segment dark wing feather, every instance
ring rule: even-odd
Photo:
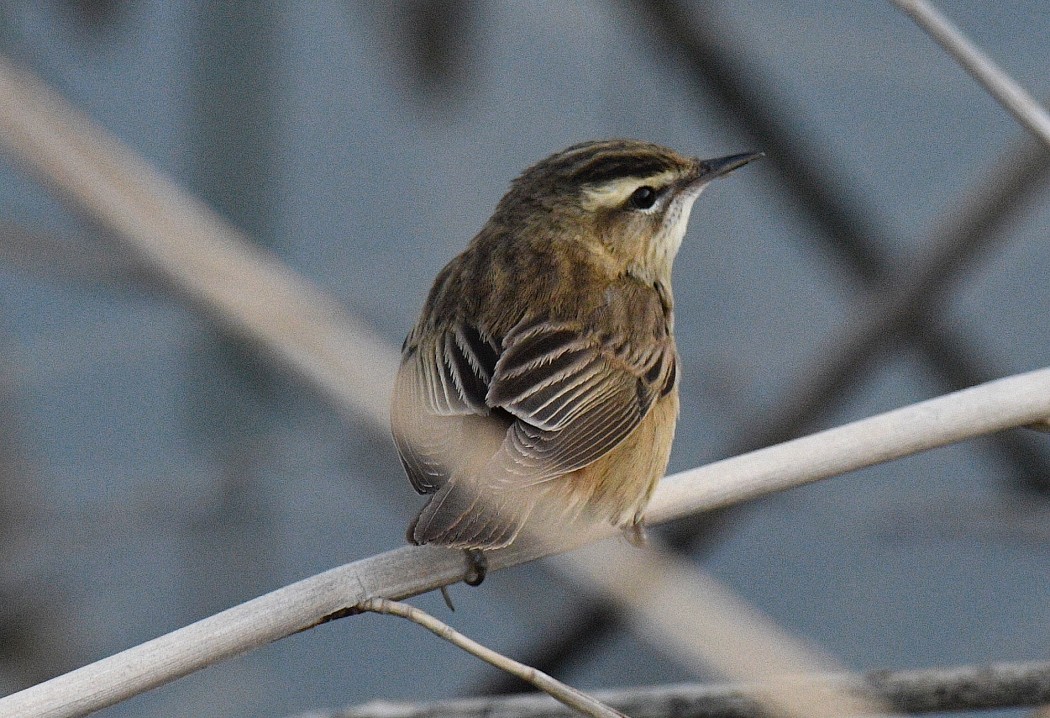
[[[510,334],[505,342],[505,351],[496,365],[486,403],[504,409],[517,418],[490,467],[494,476],[518,486],[539,483],[582,468],[602,457],[629,436],[646,415],[668,381],[673,381],[675,353],[670,339],[642,353],[631,354],[626,348],[607,347],[596,342],[594,337],[580,334],[563,325],[535,324]]]
[[[447,482],[450,467],[459,459],[463,437],[472,427],[471,417],[490,415],[485,397],[498,354],[495,344],[475,329],[460,325],[430,341],[416,342],[414,336],[409,336],[395,384],[391,418],[392,432],[404,467],[414,488],[421,493],[433,493]]]
[[[392,433],[403,465],[413,487],[420,493],[433,493],[444,481],[444,459],[450,448],[442,429],[445,425],[445,419],[430,410],[434,398],[426,387],[427,377],[418,352],[414,350],[404,358],[395,382],[391,416]]]

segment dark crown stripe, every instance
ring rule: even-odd
[[[669,158],[647,153],[611,153],[596,156],[583,163],[571,173],[572,179],[581,184],[601,184],[625,178],[644,178],[676,168],[674,162]]]

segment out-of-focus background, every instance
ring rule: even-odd
[[[643,137],[701,157],[762,149],[768,158],[716,184],[698,201],[675,275],[683,405],[672,471],[1050,362],[1050,156],[907,19],[885,2],[466,1],[258,3],[140,0],[10,0],[0,8],[0,53],[27,69],[397,345],[410,327],[434,275],[478,230],[515,173],[547,154],[584,138]],[[6,156],[0,179],[0,695],[120,650],[312,573],[403,544],[405,525],[421,504],[402,475],[391,441],[213,322],[138,263],[104,230],[50,194]],[[670,528],[682,549],[785,626],[860,670],[1045,658],[1050,634],[1050,438],[1017,430],[786,493],[708,520]],[[401,620],[364,616],[325,625],[106,710],[102,716],[278,716],[376,699],[432,699],[511,688],[495,671]],[[448,619],[473,637],[584,688],[681,681],[697,675],[640,641],[540,563],[494,574],[479,589],[453,588],[458,611]],[[1050,12],[1043,1],[941,1],[941,8],[1037,97],[1050,97]],[[441,614],[441,599],[426,595],[416,603]]]

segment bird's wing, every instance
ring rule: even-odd
[[[473,427],[469,417],[487,417],[492,413],[485,400],[500,350],[496,342],[469,325],[461,323],[429,340],[409,335],[395,384],[391,418],[392,431],[401,460],[413,486],[419,493],[432,493],[445,484],[452,466],[459,460],[464,436]],[[501,422],[500,429],[505,431],[506,423]]]
[[[519,486],[539,483],[587,466],[617,446],[636,428],[659,396],[672,390],[676,377],[676,353],[670,336],[637,349],[614,337],[603,340],[593,332],[582,333],[568,325],[537,321],[513,330],[506,339],[485,398],[487,405],[505,410],[516,418],[489,467],[493,481]]]
[[[660,395],[674,388],[676,355],[671,337],[650,343],[644,351],[630,352],[627,342],[602,341],[595,332],[583,333],[572,325],[540,321],[517,326],[500,344],[464,323],[428,341],[410,338],[396,384],[392,423],[400,456],[416,491],[435,494],[409,529],[409,539],[416,543],[435,543],[466,548],[494,548],[506,545],[517,535],[532,510],[537,493],[527,488],[586,466],[610,451],[634,430]]]

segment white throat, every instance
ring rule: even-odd
[[[682,243],[687,229],[692,207],[706,185],[702,184],[697,187],[688,189],[672,198],[664,216],[664,220],[658,232],[653,238],[649,248],[648,263],[658,278],[669,278],[673,262]]]

